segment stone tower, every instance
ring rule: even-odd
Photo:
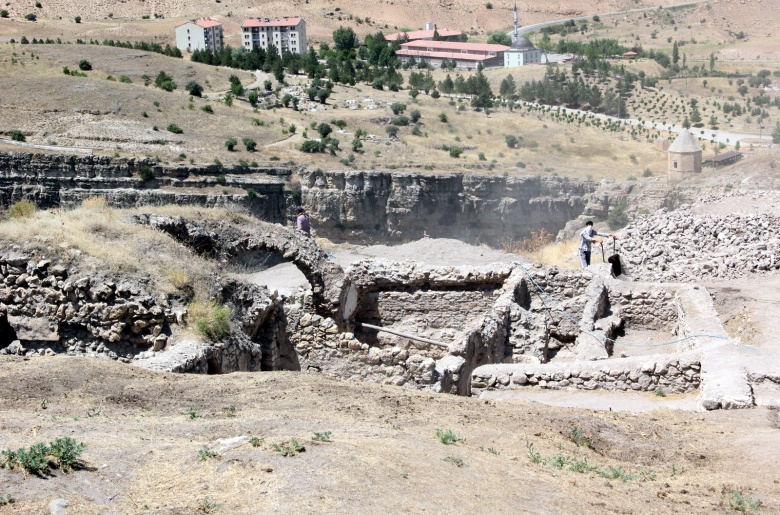
[[[669,182],[676,182],[693,173],[701,173],[702,169],[702,150],[698,143],[688,129],[684,129],[668,148],[668,178]]]

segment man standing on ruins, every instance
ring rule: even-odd
[[[296,230],[302,232],[305,236],[310,237],[311,235],[311,228],[309,216],[305,212],[302,206],[297,206],[296,209],[297,218],[296,219]]]
[[[603,237],[612,237],[613,239],[617,239],[615,235],[613,234],[598,233],[593,227],[593,222],[589,220],[586,222],[586,226],[580,233],[581,242],[579,248],[579,255],[581,266],[583,269],[590,265],[591,255],[591,246],[593,242],[602,243],[603,240],[596,238],[596,236]]]

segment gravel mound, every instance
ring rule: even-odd
[[[734,279],[754,274],[769,273],[780,269],[780,216],[770,213],[714,215],[697,215],[689,205],[671,213],[662,210],[634,222],[621,232],[619,253],[634,280],[648,281],[687,282]]]

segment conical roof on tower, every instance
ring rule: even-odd
[[[669,147],[668,151],[675,153],[688,153],[701,151],[701,148],[696,140],[687,128],[684,128],[683,130]]]

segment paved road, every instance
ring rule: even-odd
[[[540,29],[546,27],[562,24],[567,21],[571,20],[578,21],[591,19],[593,15],[587,15],[578,17],[566,18],[558,20],[550,21],[519,27],[518,32],[519,36],[521,36]],[[657,6],[653,7],[639,8],[620,11],[616,11],[604,13],[597,13],[598,16],[608,16],[612,15],[657,10]],[[693,0],[687,2],[665,6],[663,7],[666,9],[702,3],[705,3],[710,0]],[[507,33],[508,35],[513,36],[514,32],[513,30]]]

